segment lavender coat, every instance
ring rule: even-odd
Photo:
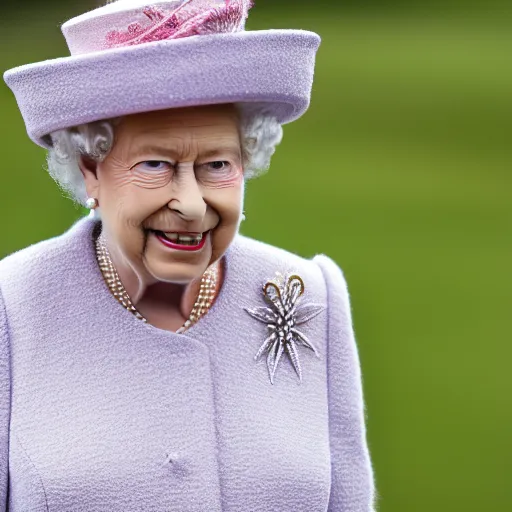
[[[0,510],[14,512],[133,512],[369,512],[375,509],[373,474],[367,446],[359,358],[354,339],[346,284],[338,267],[325,255],[309,260],[239,235],[226,254],[226,281],[211,312],[183,336],[142,323],[117,303],[104,283],[95,259],[92,232],[95,221],[84,217],[64,234],[12,254],[0,262]],[[242,310],[263,305],[261,285],[277,271],[295,270],[306,283],[305,301],[327,304],[327,310],[303,326],[303,331],[316,345],[321,357],[302,346],[303,383],[298,378],[289,360],[283,357],[271,385],[264,358],[255,362],[254,356],[265,337],[266,327]]]

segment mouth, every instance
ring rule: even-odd
[[[202,233],[189,233],[167,232],[154,230],[153,233],[158,240],[165,246],[174,250],[187,251],[199,251],[204,247],[209,231]]]

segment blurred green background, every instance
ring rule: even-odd
[[[324,39],[319,54],[311,109],[303,119],[285,127],[285,137],[268,174],[248,185],[243,233],[307,256],[326,252],[344,268],[350,288],[363,373],[369,443],[375,470],[381,512],[512,511],[512,388],[511,384],[512,254],[512,185],[510,136],[512,113],[512,8],[499,2],[294,1],[258,0],[247,28],[302,28],[317,31]],[[0,242],[0,257],[34,242],[62,233],[83,213],[62,197],[44,170],[44,152],[29,141],[12,93],[3,83],[0,87],[0,139],[3,150],[0,211],[4,219],[4,235]],[[99,5],[93,1],[31,1],[6,3],[0,23],[0,61],[2,70],[26,63],[68,54],[58,27],[64,20]]]

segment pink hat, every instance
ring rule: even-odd
[[[321,39],[316,33],[299,30],[244,31],[245,23],[252,0],[175,0],[148,2],[148,0],[119,0],[67,21],[61,26],[72,56],[17,67],[6,72],[4,79],[15,95],[31,139],[43,147],[50,147],[48,135],[53,131],[103,119],[167,108],[226,103],[253,103],[284,124],[300,117],[309,107],[316,53]]]

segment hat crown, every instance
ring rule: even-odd
[[[147,0],[118,0],[71,19],[62,25],[62,31],[72,55],[80,55],[114,48],[170,39],[175,39],[197,35],[243,31],[245,27],[245,21],[252,6],[252,0],[157,0],[151,2]]]

